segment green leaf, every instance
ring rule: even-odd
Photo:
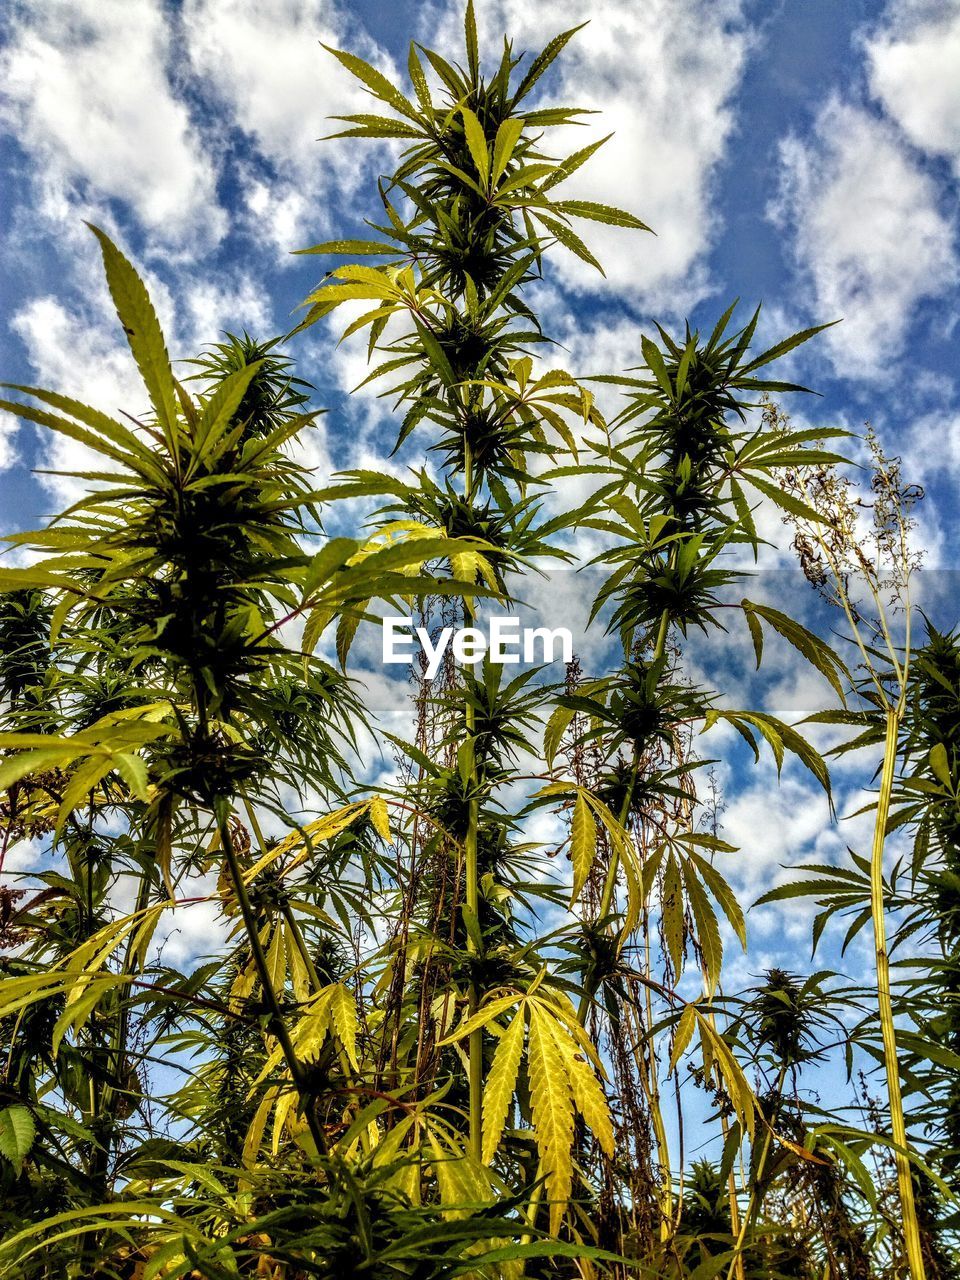
[[[945,787],[952,788],[953,782],[950,771],[948,754],[944,744],[940,741],[931,748],[928,759],[931,770],[938,779]]]
[[[662,354],[655,344],[644,335],[641,339],[641,346],[643,357],[669,401],[674,402],[674,389]]]
[[[846,665],[829,645],[800,623],[786,614],[769,606],[756,604],[745,599],[741,602],[754,642],[758,668],[761,660],[763,641],[758,619],[763,619],[790,644],[827,679],[842,701],[846,702],[844,685],[841,676],[849,681],[851,677]]]
[[[599,271],[601,275],[606,276],[600,261],[590,251],[581,239],[568,227],[559,221],[542,213],[538,213],[540,220],[555,237],[559,243],[572,252],[579,258]]]
[[[465,136],[472,160],[479,176],[481,188],[487,190],[490,171],[490,159],[484,132],[479,120],[473,111],[467,105],[460,108],[463,121]]]
[[[468,61],[468,66],[472,83],[476,85],[479,80],[480,68],[478,38],[476,19],[474,8],[474,0],[468,0],[465,15],[465,42]]]
[[[679,976],[683,967],[684,935],[685,930],[684,911],[684,903],[681,886],[680,871],[675,857],[671,852],[665,869],[661,907],[664,937],[668,954],[675,975]]]
[[[670,1058],[669,1071],[674,1072],[680,1060],[690,1043],[698,1020],[697,1010],[693,1004],[687,1004],[684,1008],[677,1026]]]
[[[554,204],[555,209],[571,216],[579,217],[618,227],[648,231],[652,230],[636,216],[615,207],[591,201],[577,200],[566,200]]]
[[[491,186],[495,188],[497,183],[508,165],[523,131],[524,123],[521,118],[508,118],[502,122],[498,128],[494,144],[493,161],[491,176]]]
[[[88,225],[100,243],[109,289],[131,350],[172,454],[176,452],[177,398],[173,374],[162,331],[145,286],[133,266],[101,229],[88,222]]]
[[[702,958],[705,973],[708,998],[712,998],[719,984],[723,954],[723,948],[716,916],[697,874],[697,866],[691,859],[683,861],[682,868],[687,900],[691,909],[696,927],[696,935]]]
[[[576,712],[571,708],[560,706],[555,708],[549,719],[544,732],[544,755],[548,767],[552,769],[560,743]]]
[[[304,599],[308,599],[322,584],[329,581],[359,549],[359,544],[352,538],[333,538],[312,559],[307,569],[303,584]]]
[[[746,923],[743,911],[735,895],[727,882],[714,865],[700,855],[692,851],[688,856],[697,867],[701,877],[720,906],[744,949],[747,947]]]
[[[546,1177],[547,1197],[550,1203],[550,1229],[552,1234],[557,1234],[570,1195],[573,1169],[571,1148],[573,1139],[574,1107],[571,1089],[562,1055],[552,1033],[551,1018],[537,1002],[530,1009],[530,1031],[528,1049],[528,1075],[533,1123],[543,1171]]]
[[[744,611],[753,643],[756,661],[756,667],[759,671],[762,662],[763,646],[763,631],[754,610],[744,606]]]
[[[596,852],[596,823],[589,806],[579,791],[575,801],[571,832],[571,858],[573,869],[573,885],[571,899],[571,906],[576,902],[591,870]]]
[[[830,524],[829,518],[819,513],[815,509],[784,490],[764,479],[752,472],[744,478],[755,488],[773,501],[776,505],[798,517],[815,523]]]
[[[336,58],[347,70],[364,84],[374,95],[391,106],[400,113],[418,124],[422,123],[419,115],[414,107],[406,98],[381,72],[359,57],[324,44],[324,48]]]
[[[321,254],[346,255],[397,255],[400,251],[399,246],[386,242],[345,239],[328,241],[314,246],[293,251],[298,255]]]
[[[163,474],[148,444],[142,440],[127,427],[92,407],[65,395],[30,386],[17,384],[0,384],[11,389],[33,397],[68,414],[100,434],[117,447],[118,452],[101,451],[130,466],[155,476]],[[7,402],[3,402],[3,407],[12,408]],[[136,459],[136,464],[131,460],[131,456]]]
[[[575,27],[570,29],[553,38],[534,59],[520,84],[512,102],[513,107],[529,92],[569,41],[587,23],[582,23]]]
[[[420,106],[429,119],[432,114],[433,106],[428,83],[421,63],[417,54],[415,44],[411,42],[408,57],[408,71],[416,92]]]
[[[18,1170],[22,1167],[24,1160],[31,1150],[36,1134],[36,1125],[32,1113],[26,1106],[12,1105],[0,1111],[0,1154]]]
[[[554,174],[543,183],[544,190],[548,189],[563,182],[578,169],[614,135],[609,134],[597,141],[571,154],[558,166]]]
[[[741,368],[741,374],[749,373],[781,357],[824,330],[838,323],[838,320],[803,330],[782,341],[759,356],[755,360]]]

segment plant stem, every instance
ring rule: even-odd
[[[903,696],[897,705],[887,707],[884,755],[873,839],[871,863],[871,905],[875,944],[878,1001],[893,1141],[896,1145],[895,1158],[903,1224],[903,1234],[911,1280],[925,1280],[925,1271],[914,1198],[902,1098],[891,992],[884,909],[883,860],[886,832],[893,786],[900,723],[903,712]]]
[[[302,959],[314,991],[319,991],[323,985],[320,979],[302,931],[289,902],[284,902],[281,908],[281,913]],[[245,795],[243,801],[245,811],[258,844],[261,854],[267,853],[267,846],[253,806]]]
[[[743,1274],[742,1254],[748,1232],[760,1207],[760,1188],[765,1170],[773,1137],[773,1124],[767,1124],[764,1140],[750,1197],[736,1240],[734,1256],[730,1263],[727,1280]],[[787,1072],[787,1066],[785,1062],[780,1069],[774,1095],[780,1100]],[[733,1220],[733,1207],[736,1201],[731,1197],[731,1224]]]
[[[476,956],[478,949],[473,935],[479,928],[478,830],[479,818],[478,782],[474,744],[475,714],[473,704],[468,700],[465,705],[465,728],[470,747],[470,764],[467,827],[464,844],[465,876],[465,907],[469,918],[466,943],[468,955]],[[471,1152],[478,1161],[482,1156],[483,1031],[479,1027],[469,1036],[468,1049],[469,1138]],[[464,497],[468,504],[472,501],[474,489],[472,452],[464,431]],[[475,981],[471,981],[468,991],[468,1010],[470,1017],[477,1011],[479,995]],[[472,622],[475,616],[472,600],[464,598],[464,611],[468,622]]]
[[[610,860],[606,874],[597,918],[602,920],[609,914],[613,900],[619,866],[619,856],[615,847],[611,852]],[[625,826],[628,819],[640,763],[639,755],[635,751],[631,777],[621,808],[619,819],[621,827]],[[665,609],[661,616],[652,658],[653,663],[659,661],[664,655],[669,625],[669,611]],[[583,1025],[594,992],[585,990],[581,998],[578,1012],[579,1020]]]
[[[218,806],[216,816],[217,826],[229,873],[250,945],[255,968],[270,1015],[270,1028],[279,1043],[296,1089],[299,1095],[311,1136],[319,1154],[326,1150],[326,1141],[321,1127],[311,1105],[312,1098],[305,1082],[303,1070],[285,1023],[278,996],[272,983],[255,916],[247,891],[242,871],[233,842],[226,813]]]

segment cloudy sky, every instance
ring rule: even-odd
[[[657,237],[587,226],[585,236],[607,268],[606,281],[561,253],[536,300],[574,373],[615,372],[639,361],[639,333],[653,321],[709,325],[736,295],[747,309],[764,302],[763,335],[773,340],[803,326],[843,319],[796,358],[790,373],[822,393],[801,406],[805,421],[830,426],[874,422],[888,448],[904,455],[906,476],[927,486],[921,535],[930,563],[953,566],[960,540],[954,521],[960,465],[960,393],[955,374],[960,304],[960,0],[592,0],[477,0],[481,28],[494,52],[506,30],[519,50],[535,51],[557,30],[591,19],[544,87],[546,98],[599,111],[571,143],[614,132],[603,152],[576,177],[577,195],[627,207],[651,225]],[[458,54],[461,4],[449,0],[7,0],[1,38],[0,377],[67,391],[108,411],[138,411],[143,399],[101,281],[99,257],[84,218],[104,226],[141,266],[176,357],[188,357],[226,328],[268,336],[290,328],[293,310],[316,281],[316,262],[289,252],[334,235],[351,235],[377,210],[375,177],[389,157],[351,144],[321,142],[331,115],[366,109],[364,96],[320,44],[350,48],[398,78],[411,37]],[[330,331],[319,325],[294,343],[300,372],[317,386],[317,402],[329,407],[308,459],[322,470],[375,463],[393,439],[378,401],[343,394],[362,377],[362,350],[336,347]],[[732,838],[748,843],[764,828],[763,860],[769,869],[798,852],[834,857],[851,837],[828,827],[804,780],[791,778],[774,802],[764,773],[730,800],[724,822]],[[0,423],[0,496],[6,529],[31,525],[57,509],[72,485],[32,470],[74,465],[71,450],[8,418]],[[755,919],[760,940],[773,917]]]
[[[960,395],[954,373],[960,279],[957,188],[960,168],[960,4],[955,0],[900,0],[887,6],[862,0],[646,0],[556,0],[547,8],[530,0],[478,0],[480,19],[493,51],[506,30],[518,51],[539,48],[550,31],[591,19],[544,90],[549,97],[599,110],[586,133],[615,135],[577,181],[580,194],[630,207],[654,228],[656,237],[599,228],[588,238],[608,269],[606,282],[573,260],[559,260],[539,302],[579,373],[635,363],[640,328],[652,320],[710,322],[733,296],[765,304],[768,334],[843,317],[797,364],[797,372],[824,397],[803,409],[812,422],[855,424],[869,417],[931,490],[926,535],[932,550],[950,558],[956,540],[946,523],[960,466]],[[372,182],[385,157],[344,143],[319,143],[331,114],[362,108],[363,96],[320,44],[348,46],[397,76],[411,37],[457,51],[460,2],[283,0],[14,0],[6,5],[0,60],[3,196],[0,212],[0,367],[4,378],[67,388],[111,410],[138,405],[138,392],[107,304],[86,217],[110,229],[148,276],[175,355],[188,356],[226,327],[280,332],[315,279],[316,264],[289,251],[356,228],[376,208]],[[302,370],[332,409],[316,459],[349,465],[379,452],[379,416],[369,399],[344,407],[339,394],[356,380],[360,352],[338,352],[316,329],[295,347]],[[58,482],[30,478],[28,468],[62,463],[49,439],[4,421],[0,449],[0,496],[7,519],[28,523],[51,508]]]

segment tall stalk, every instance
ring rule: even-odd
[[[885,843],[898,751],[899,732],[904,710],[905,688],[896,704],[886,707],[884,752],[874,827],[870,868],[870,901],[874,936],[877,991],[887,1088],[898,1185],[902,1211],[902,1225],[905,1247],[912,1280],[925,1280],[925,1268],[915,1201],[902,1097],[896,1030],[892,1002],[885,916],[883,868]]]
[[[306,1084],[306,1078],[289,1033],[278,995],[273,983],[261,941],[256,916],[251,903],[229,825],[229,812],[223,805],[219,805],[216,814],[217,828],[231,882],[243,922],[257,975],[269,1013],[269,1027],[281,1047],[285,1061],[298,1094],[308,1127],[318,1153],[322,1153],[326,1148],[326,1140],[312,1104],[312,1095]]]
[[[466,942],[467,954],[478,958],[479,910],[478,830],[479,824],[479,782],[474,744],[475,708],[468,698],[464,707],[465,730],[470,746],[467,826],[464,844],[465,904],[469,919]],[[479,1161],[482,1149],[483,1029],[478,1027],[468,1037],[469,1142],[473,1154]],[[463,440],[464,468],[464,501],[472,514],[474,494],[474,472],[471,446],[465,429]],[[468,990],[468,1011],[471,1016],[476,1013],[479,1002],[479,994],[475,980],[472,975]],[[472,598],[466,597],[464,601],[464,616],[470,624],[476,619]]]
[[[885,456],[871,428],[865,437],[873,466],[871,504],[850,497],[851,482],[833,469],[823,469],[805,482],[789,472],[783,484],[796,490],[819,515],[817,523],[791,517],[797,531],[795,543],[804,572],[827,600],[842,610],[861,659],[870,701],[883,713],[883,752],[870,859],[870,913],[873,931],[877,1001],[904,1242],[911,1280],[925,1280],[925,1270],[909,1155],[891,987],[884,900],[884,855],[911,662],[912,611],[909,576],[918,559],[909,546],[912,523],[908,512],[919,494],[902,480],[899,459]],[[891,585],[905,617],[905,635],[900,649],[892,634],[883,592]],[[874,616],[867,623],[851,595],[851,577],[867,586]],[[858,526],[858,512],[868,504],[872,510],[873,560],[864,548],[863,532]],[[777,421],[783,421],[777,410],[767,407]],[[867,624],[874,635],[864,635]]]

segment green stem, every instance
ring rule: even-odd
[[[323,985],[319,977],[312,957],[307,946],[305,938],[289,902],[284,902],[281,908],[281,913],[302,959],[314,991],[319,991]],[[261,854],[266,853],[267,846],[253,806],[245,795],[243,801],[245,811],[252,830],[256,838]]]
[[[895,1158],[903,1224],[903,1234],[911,1280],[925,1280],[925,1270],[914,1198],[901,1089],[886,937],[883,878],[883,855],[893,787],[900,723],[903,712],[903,698],[898,704],[887,708],[884,755],[873,839],[871,863],[871,905],[875,944],[878,1001],[891,1123],[892,1138],[897,1147]]]
[[[467,931],[467,953],[476,956],[479,950],[473,936],[475,929],[479,930],[479,888],[478,855],[479,800],[477,794],[478,781],[473,740],[476,716],[471,702],[465,704],[465,727],[470,744],[470,770],[467,827],[464,844],[465,876],[465,904],[471,926]],[[483,1045],[483,1030],[479,1028],[471,1033],[468,1043],[469,1138],[471,1152],[477,1160],[481,1159],[482,1143]],[[474,482],[471,447],[464,434],[465,501],[469,504],[473,498]],[[479,993],[475,982],[471,981],[468,991],[468,1012],[471,1017],[479,1007]],[[467,622],[474,620],[473,602],[465,598],[464,606]]]
[[[760,1207],[760,1189],[773,1137],[773,1126],[768,1124],[766,1130],[756,1174],[748,1203],[736,1240],[734,1256],[730,1263],[727,1280],[732,1280],[736,1276],[742,1274],[742,1255],[747,1236]],[[775,1094],[780,1099],[786,1077],[787,1065],[783,1064],[780,1069]],[[735,1200],[731,1197],[731,1223],[733,1218]]]
[[[611,910],[619,868],[619,856],[617,850],[613,848],[607,869],[597,918],[602,921]],[[619,818],[620,827],[625,826],[628,819],[640,763],[639,754],[635,752],[630,781],[624,797]],[[661,616],[652,658],[654,663],[660,660],[664,655],[669,627],[669,610],[665,609]],[[579,1022],[584,1023],[594,992],[586,989],[582,994],[578,1012]]]
[[[285,1023],[278,996],[272,983],[255,916],[247,891],[242,869],[233,842],[226,813],[218,806],[216,821],[230,877],[248,938],[256,971],[270,1015],[270,1029],[279,1043],[293,1082],[299,1095],[307,1123],[318,1152],[322,1153],[327,1148],[322,1128],[312,1108],[312,1097],[306,1083],[302,1066],[298,1058]]]

